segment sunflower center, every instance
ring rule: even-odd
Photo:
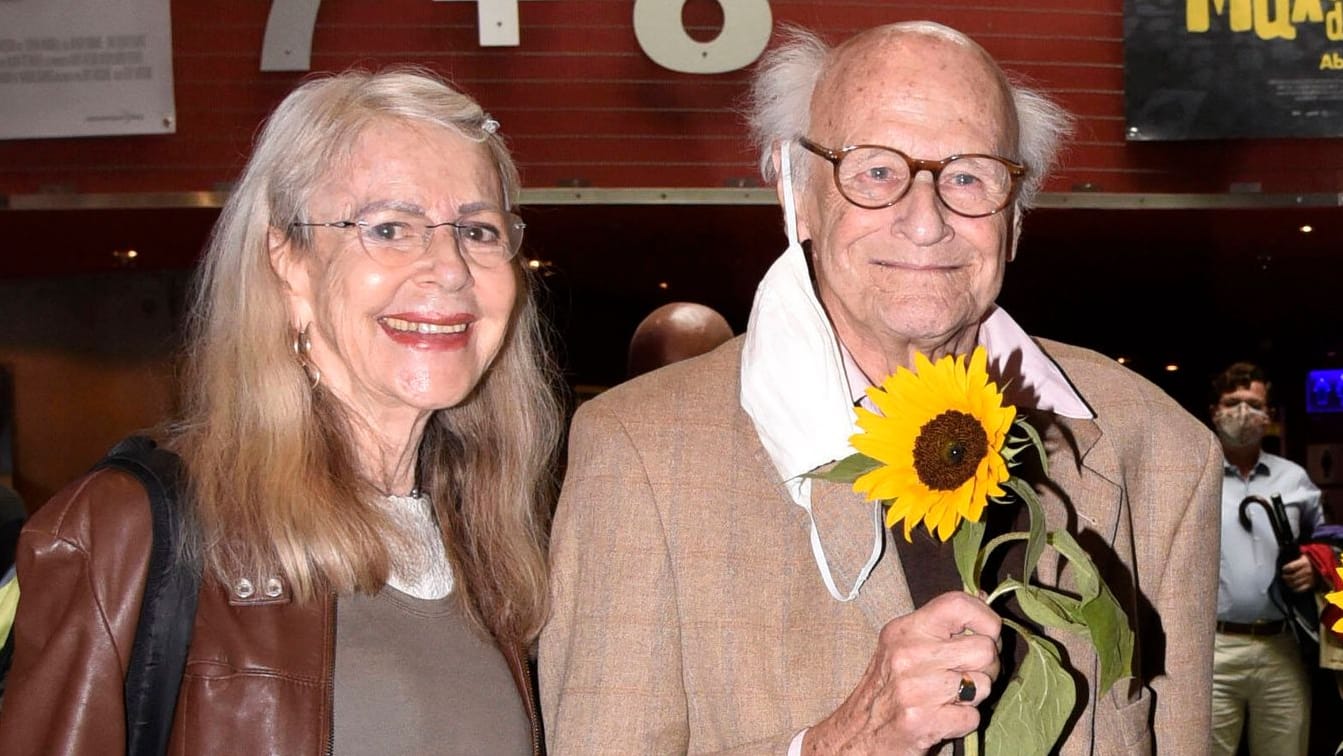
[[[923,425],[914,444],[914,466],[920,480],[930,489],[947,491],[954,490],[975,475],[980,461],[986,456],[989,448],[987,436],[980,422],[973,415],[949,409]]]

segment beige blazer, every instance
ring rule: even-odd
[[[552,532],[554,614],[541,639],[539,662],[543,714],[551,756],[574,754],[784,753],[795,733],[823,718],[848,696],[868,663],[879,629],[890,619],[913,610],[902,563],[891,543],[855,602],[840,603],[828,595],[812,559],[805,513],[790,500],[739,401],[740,338],[703,357],[676,364],[615,388],[580,407],[573,424],[567,475]],[[1123,681],[1102,698],[1095,691],[1096,661],[1087,643],[1060,634],[1067,656],[1086,681],[1062,754],[1169,754],[1183,756],[1206,754],[1218,561],[1221,457],[1211,433],[1160,390],[1102,355],[1061,344],[1041,342],[1098,416],[1094,422],[1054,417],[1045,434],[1052,486],[1041,487],[1050,527],[1067,526],[1091,552],[1137,628],[1140,684]],[[820,533],[840,586],[849,586],[871,549],[871,507],[840,486],[819,486],[813,504]],[[1073,578],[1068,566],[1046,556],[1040,565],[1041,580],[1066,587]]]

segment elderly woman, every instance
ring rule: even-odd
[[[348,73],[303,84],[270,117],[210,240],[189,332],[184,412],[162,439],[183,460],[189,484],[183,503],[190,529],[182,557],[203,569],[198,609],[171,732],[173,753],[525,753],[537,751],[539,730],[524,653],[547,613],[543,528],[560,417],[527,278],[517,257],[524,224],[511,209],[519,187],[516,170],[493,121],[473,100],[420,71],[376,73]],[[16,626],[16,658],[0,723],[0,741],[13,753],[111,753],[123,739],[123,681],[143,588],[150,519],[144,490],[124,473],[103,470],[75,482],[39,511],[25,530],[18,562],[24,595]]]

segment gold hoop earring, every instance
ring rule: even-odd
[[[299,365],[303,370],[309,379],[311,388],[315,389],[319,386],[321,378],[321,371],[312,361],[310,356],[311,342],[309,334],[310,323],[304,326],[301,330],[294,328],[291,343],[291,348]]]

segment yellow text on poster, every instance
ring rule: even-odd
[[[1260,39],[1296,39],[1298,25],[1323,23],[1327,39],[1343,41],[1343,0],[1186,0],[1186,27],[1189,32],[1200,33],[1210,31],[1213,16],[1226,17],[1231,32],[1254,32]]]

